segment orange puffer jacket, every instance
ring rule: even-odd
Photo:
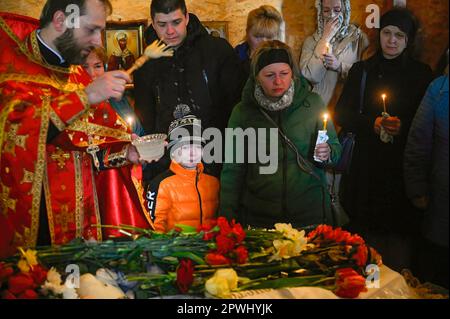
[[[203,172],[203,165],[199,164],[196,170],[188,170],[184,168],[177,163],[172,161],[170,169],[157,177],[151,181],[146,191],[146,203],[154,229],[157,231],[166,232],[172,229],[178,224],[186,225],[196,227],[215,217],[216,212],[218,208],[219,194],[219,179]]]

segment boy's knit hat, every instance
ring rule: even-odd
[[[203,145],[206,143],[202,137],[201,122],[198,118],[193,115],[188,115],[178,119],[172,121],[169,127],[168,135],[169,137],[169,141],[168,148],[172,151],[182,146],[188,144],[192,144]]]

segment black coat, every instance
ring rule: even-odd
[[[418,224],[417,215],[405,194],[405,188],[403,178],[403,156],[409,130],[416,111],[432,78],[432,72],[429,66],[412,59],[405,54],[393,60],[387,60],[378,52],[368,60],[354,64],[349,73],[348,79],[341,96],[336,107],[336,122],[346,131],[350,131],[356,134],[356,141],[350,173],[344,180],[343,187],[343,195],[344,207],[356,223],[371,228],[398,232],[415,231]],[[393,144],[384,144],[374,132],[374,123],[383,111],[383,102],[381,97],[383,93],[387,94],[386,104],[388,114],[401,118],[402,126],[400,135],[395,137]],[[364,95],[362,111],[360,114],[360,92],[363,67],[367,72],[367,79]]]
[[[190,14],[187,37],[183,45],[175,52],[174,57],[151,60],[135,73],[135,89],[136,111],[142,122],[147,134],[167,132],[170,123],[174,118],[174,112],[178,104],[187,104],[192,113],[201,119],[203,128],[212,127],[225,128],[233,107],[239,102],[244,84],[244,80],[238,58],[230,45],[226,40],[210,36],[195,15]],[[150,43],[159,38],[151,25],[146,32],[146,43]]]
[[[230,44],[226,40],[209,35],[196,16],[190,13],[190,20],[188,26],[187,37],[181,47],[176,50],[173,57],[151,60],[135,73],[135,90],[136,112],[142,123],[147,134],[160,133],[167,133],[170,124],[175,118],[177,112],[177,105],[183,104],[187,105],[191,114],[195,115],[202,120],[202,128],[215,127],[222,130],[225,128],[233,108],[240,100],[242,91],[245,81],[239,60]],[[144,179],[150,179],[168,168],[170,162],[167,156],[156,165],[149,165],[153,170],[146,169]],[[145,32],[147,45],[158,38],[155,29],[151,26]],[[178,107],[179,111],[183,107]]]

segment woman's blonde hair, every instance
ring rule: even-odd
[[[264,53],[275,49],[281,49],[286,51],[288,55],[289,59],[289,64],[292,70],[293,78],[298,78],[300,74],[297,66],[294,60],[293,55],[292,49],[286,44],[278,40],[273,40],[271,41],[267,41],[263,42],[253,54],[251,58],[251,73],[256,80],[256,76],[257,78],[259,60]]]
[[[276,8],[269,5],[264,5],[260,7],[251,11],[248,15],[247,21],[246,36],[246,41],[251,30],[255,35],[269,38],[280,39],[281,35],[281,26],[283,22],[283,18]]]

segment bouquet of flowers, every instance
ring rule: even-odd
[[[276,224],[273,230],[257,229],[244,230],[240,224],[221,217],[210,224],[195,228],[180,226],[166,234],[124,226],[117,227],[131,236],[129,241],[110,241],[99,243],[76,241],[63,246],[43,247],[33,251],[29,250],[0,263],[0,291],[3,297],[23,298],[27,296],[49,298],[147,298],[183,294],[227,299],[234,292],[253,289],[313,286],[331,290],[340,297],[355,298],[365,289],[366,279],[365,266],[373,263],[381,265],[381,257],[372,249],[368,247],[360,236],[324,225],[319,226],[307,234],[305,230],[297,230],[286,224]],[[27,278],[26,290],[16,289],[15,281],[17,276]],[[80,273],[63,276],[65,269],[71,265],[75,265]]]

